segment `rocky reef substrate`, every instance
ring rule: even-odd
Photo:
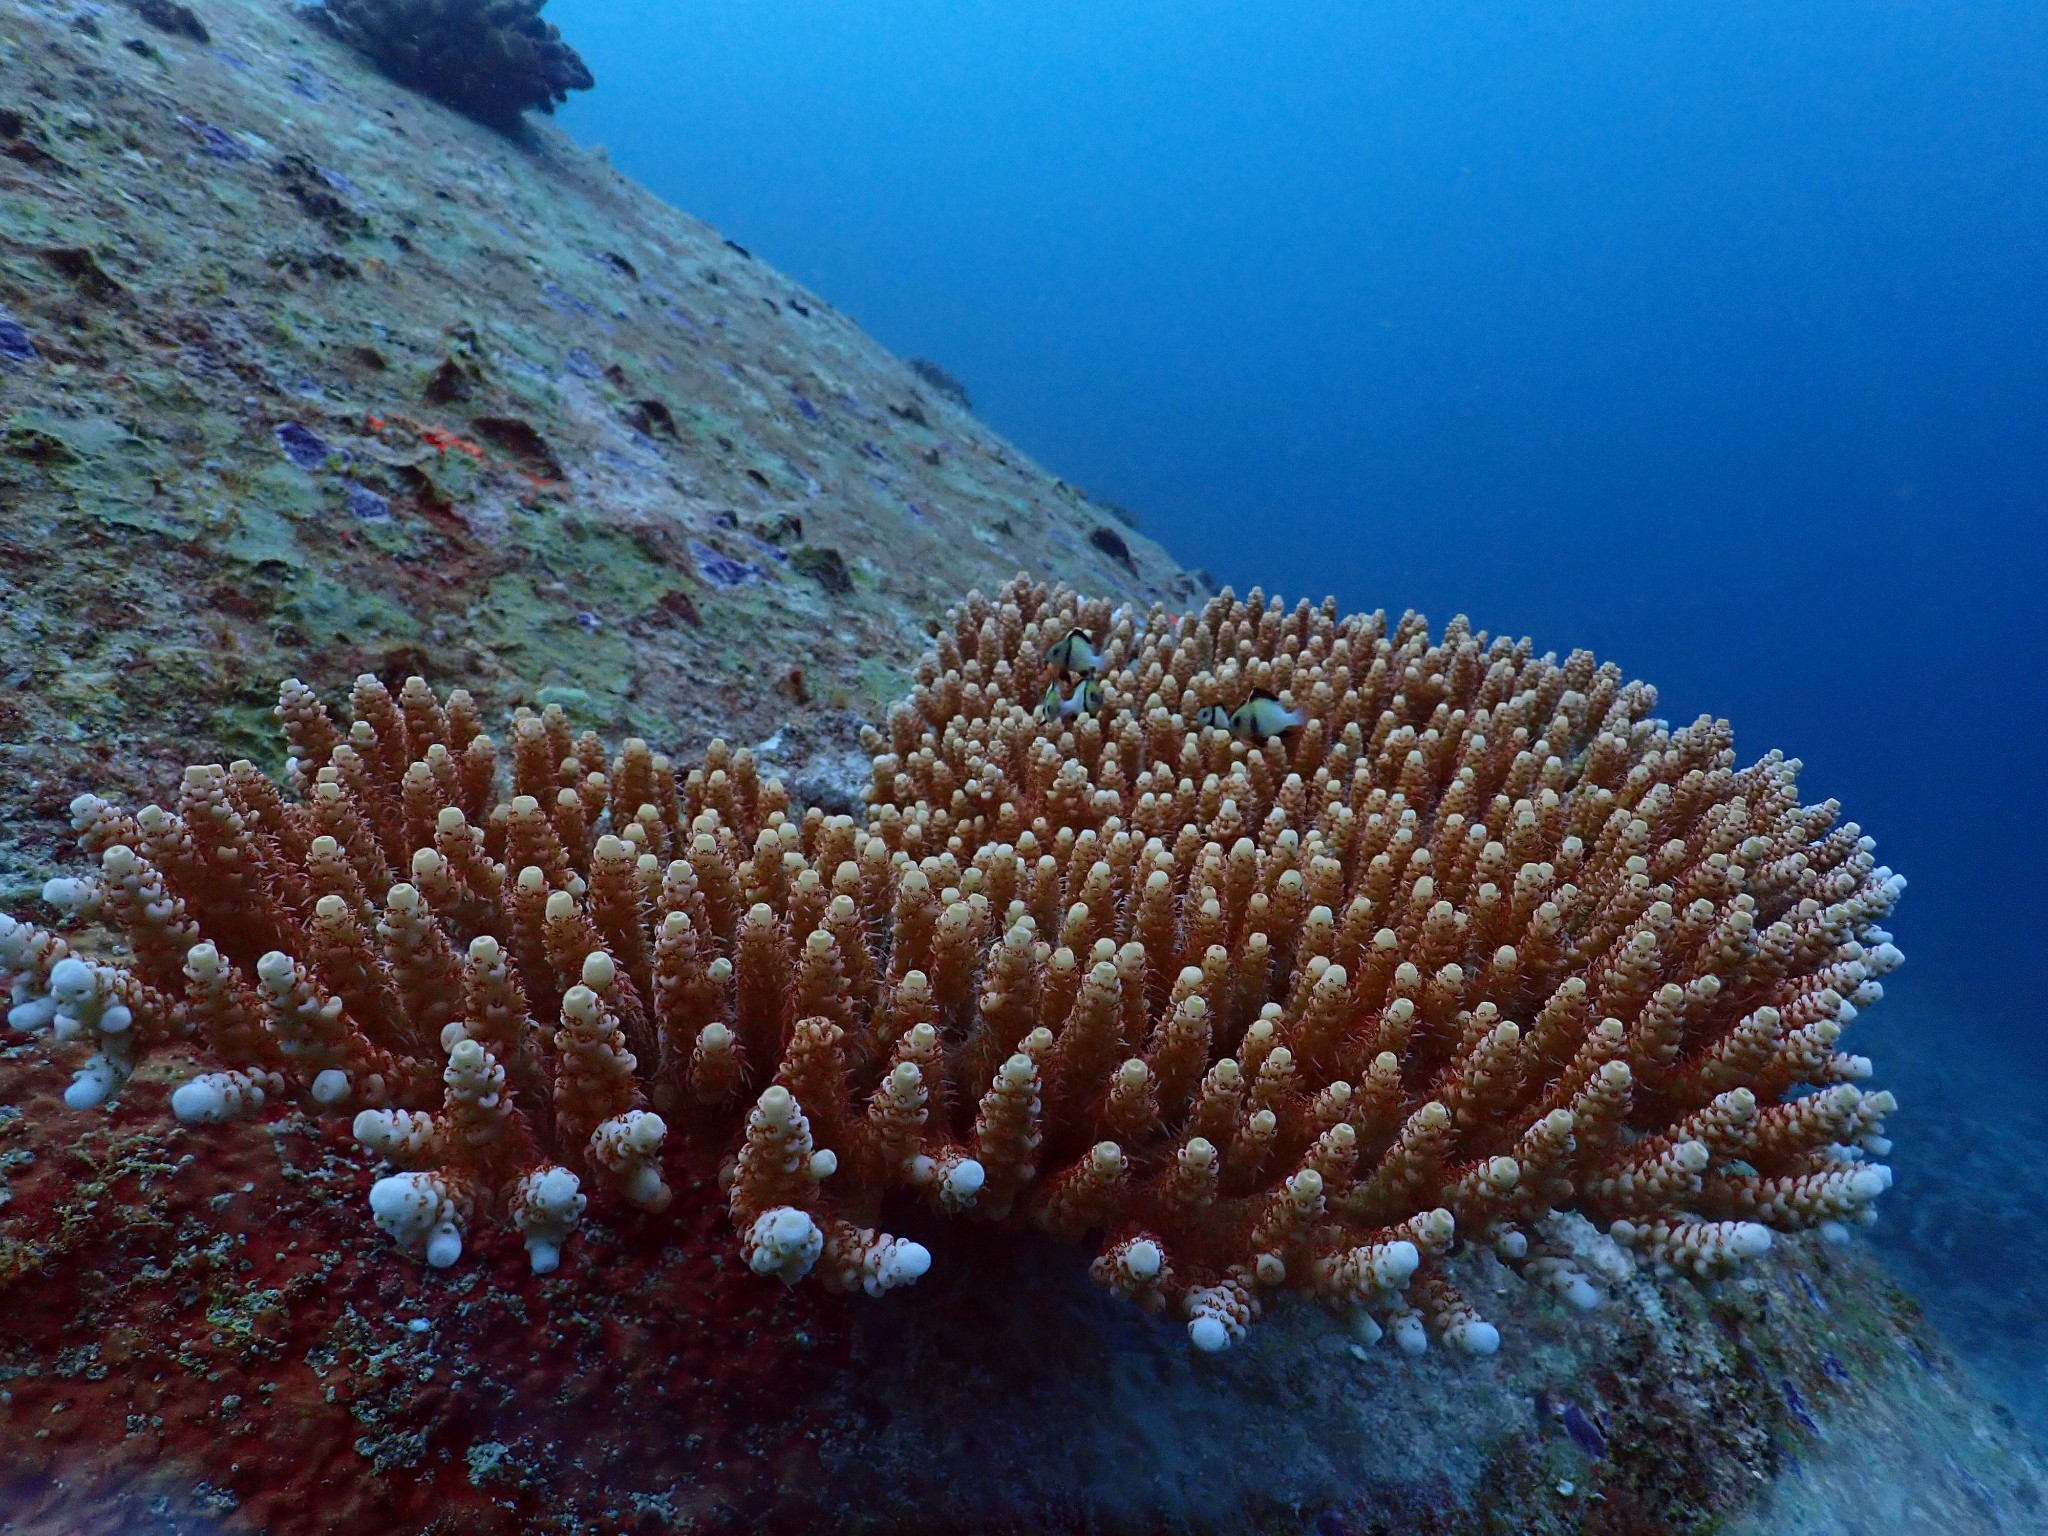
[[[586,1224],[559,1274],[535,1278],[512,1243],[442,1273],[402,1260],[362,1218],[373,1162],[314,1121],[180,1128],[143,1078],[106,1121],[80,1126],[59,1101],[62,1071],[20,1046],[0,1066],[15,1102],[0,1124],[8,1201],[0,1234],[0,1509],[16,1532],[664,1531],[1539,1532],[2024,1530],[2048,1485],[2016,1433],[1986,1408],[1864,1248],[1788,1239],[1740,1278],[1701,1286],[1624,1273],[1590,1228],[1576,1237],[1610,1299],[1584,1314],[1477,1258],[1459,1276],[1505,1336],[1494,1358],[1366,1346],[1313,1304],[1279,1309],[1235,1351],[1196,1357],[1183,1332],[1098,1292],[1075,1252],[1040,1237],[903,1220],[935,1253],[924,1281],[880,1301],[783,1290],[732,1261],[713,1168],[697,1167],[661,1220]],[[186,1070],[168,1057],[145,1078]]]

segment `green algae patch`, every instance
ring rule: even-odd
[[[218,756],[223,762],[246,758],[268,773],[276,774],[282,771],[284,761],[277,721],[270,705],[237,701],[214,711],[208,722],[210,733],[218,744]]]
[[[592,708],[592,699],[584,688],[559,685],[548,685],[537,690],[534,702],[544,708],[551,705],[561,707],[573,721],[588,717]]]
[[[69,461],[74,459],[103,460],[114,454],[142,447],[141,440],[116,422],[100,416],[77,417],[30,409],[17,412],[9,418],[6,433],[10,449],[24,456]]]
[[[266,1330],[274,1330],[287,1314],[283,1291],[259,1286],[223,1284],[209,1295],[205,1318],[216,1332],[215,1345],[232,1351],[244,1365],[280,1358],[284,1349]]]
[[[256,500],[237,504],[229,516],[225,529],[216,536],[215,548],[234,565],[275,574],[297,574],[312,565],[289,519],[273,507]]]
[[[508,573],[492,579],[482,601],[469,610],[473,639],[491,649],[514,675],[527,679],[536,699],[560,701],[585,724],[614,723],[630,688],[634,664],[633,643],[624,632],[593,617],[580,624],[577,615],[590,613],[570,607],[564,597],[544,596],[535,590],[536,574]]]
[[[430,543],[425,530],[415,520],[395,517],[385,517],[357,523],[358,536],[379,552],[397,558],[418,556]],[[347,515],[345,506],[337,509],[337,516]]]
[[[331,644],[358,645],[416,640],[420,633],[420,615],[403,607],[381,592],[368,591],[311,570],[280,607],[280,613],[296,624],[317,648]]]
[[[322,504],[319,483],[302,472],[288,466],[272,465],[250,475],[246,482],[246,495],[260,506],[295,519],[310,518],[319,512]]]
[[[400,477],[411,483],[422,502],[444,506],[451,506],[471,500],[475,495],[480,471],[477,461],[469,455],[459,451],[441,450],[399,468]]]
[[[870,657],[860,662],[855,675],[860,688],[862,701],[876,714],[884,712],[887,706],[909,694],[913,681],[906,672],[876,657]]]
[[[518,516],[506,541],[508,550],[518,550],[555,578],[551,586],[540,586],[534,591],[532,602],[573,620],[576,614],[591,614],[601,626],[647,617],[678,589],[687,592],[687,583],[677,573],[649,559],[643,544],[632,533],[588,515],[549,506]]]

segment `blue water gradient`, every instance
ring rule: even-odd
[[[1913,963],[1899,980],[2041,1063],[2048,1054],[2037,1012],[2048,917],[2048,644],[2048,90],[2048,9],[2036,4],[1501,4],[983,3],[558,0],[549,8],[601,81],[564,118],[625,170],[816,288],[898,351],[937,358],[967,382],[984,417],[1068,479],[1134,508],[1177,556],[1234,583],[1451,616],[1610,657],[1660,685],[1670,715],[1727,714],[1746,754],[1777,745],[1806,759],[1809,793],[1838,796],[1914,883],[1897,925]]]

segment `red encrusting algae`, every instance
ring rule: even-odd
[[[14,1171],[0,1250],[0,1439],[14,1448],[0,1491],[12,1531],[129,1532],[147,1506],[222,1531],[339,1536],[429,1527],[484,1533],[561,1529],[550,1513],[574,1509],[609,1530],[694,1522],[712,1530],[751,1523],[780,1485],[803,1480],[819,1429],[807,1410],[845,1352],[818,1292],[764,1285],[729,1256],[724,1202],[709,1165],[674,1178],[675,1204],[656,1222],[626,1214],[609,1225],[585,1220],[558,1276],[537,1279],[514,1247],[447,1274],[402,1261],[360,1217],[374,1162],[307,1116],[189,1129],[171,1119],[160,1087],[130,1096],[75,1139],[54,1066],[17,1046],[7,1064],[21,1113],[0,1122],[0,1157]],[[144,1070],[165,1077],[190,1069],[174,1052]]]

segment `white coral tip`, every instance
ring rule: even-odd
[[[898,1286],[913,1283],[928,1272],[931,1260],[930,1251],[921,1244],[908,1240],[891,1238],[873,1266],[873,1273],[864,1281],[864,1289],[871,1295],[879,1295]]]
[[[1500,1336],[1496,1326],[1481,1320],[1458,1324],[1446,1331],[1445,1338],[1447,1343],[1473,1356],[1487,1356],[1497,1353],[1500,1343]]]
[[[172,1092],[170,1102],[175,1117],[181,1122],[189,1124],[204,1124],[217,1123],[229,1117],[228,1096],[213,1074],[204,1074],[181,1084]]]
[[[376,1180],[369,1192],[369,1201],[373,1216],[379,1226],[398,1237],[400,1227],[416,1225],[424,1214],[438,1203],[435,1196],[423,1186],[424,1175],[416,1173],[399,1173]]]
[[[617,1187],[621,1197],[634,1206],[652,1212],[659,1212],[666,1209],[672,1200],[672,1193],[665,1184],[658,1168],[650,1164],[638,1164],[620,1176]]]
[[[1158,1244],[1148,1239],[1143,1239],[1131,1244],[1124,1254],[1124,1267],[1132,1279],[1141,1283],[1149,1282],[1157,1277],[1163,1265],[1163,1256]]]
[[[515,1225],[524,1239],[534,1273],[549,1274],[558,1268],[563,1244],[588,1204],[575,1173],[556,1165],[528,1175],[519,1185],[514,1200]]]
[[[7,1014],[9,1027],[23,1033],[38,1034],[50,1027],[60,1008],[55,999],[46,996],[31,999],[12,1007]]]
[[[333,1107],[345,1101],[350,1094],[350,1083],[346,1072],[335,1068],[328,1068],[316,1074],[311,1085],[311,1095],[316,1102],[324,1106]]]
[[[445,1268],[452,1266],[460,1257],[462,1250],[462,1234],[459,1227],[450,1221],[435,1228],[426,1245],[425,1258],[430,1267]]]
[[[44,882],[41,895],[44,902],[74,917],[91,905],[96,894],[96,888],[91,881],[71,877],[56,877]]]
[[[943,1181],[942,1192],[950,1201],[963,1202],[971,1199],[980,1191],[985,1181],[985,1172],[981,1163],[973,1159],[962,1159],[949,1169]]]
[[[810,1271],[822,1251],[823,1234],[809,1214],[793,1206],[773,1208],[758,1217],[750,1230],[746,1247],[749,1266],[756,1274],[776,1276],[787,1285],[793,1285]]]
[[[1404,1239],[1389,1245],[1379,1261],[1378,1266],[1382,1285],[1388,1288],[1403,1288],[1419,1266],[1420,1254],[1414,1243]]]
[[[1419,1313],[1409,1312],[1392,1319],[1391,1333],[1394,1343],[1402,1354],[1412,1357],[1418,1357],[1426,1353],[1428,1348],[1427,1332]]]
[[[96,989],[92,966],[72,955],[57,961],[51,969],[49,979],[50,994],[61,1006],[84,1002],[92,997]]]
[[[1229,1332],[1221,1320],[1213,1316],[1204,1315],[1191,1320],[1188,1325],[1189,1338],[1195,1348],[1205,1353],[1217,1353],[1228,1347],[1231,1341]]]
[[[78,1070],[73,1082],[64,1090],[64,1103],[74,1111],[96,1108],[107,1100],[125,1077],[125,1073],[106,1057],[95,1055]]]
[[[1760,1256],[1771,1248],[1773,1239],[1769,1228],[1758,1223],[1745,1222],[1737,1224],[1729,1244],[1731,1253],[1738,1258],[1752,1258]]]

